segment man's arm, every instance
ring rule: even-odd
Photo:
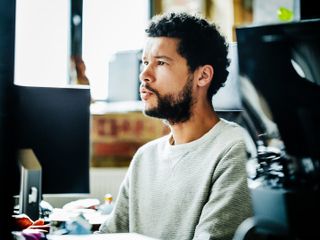
[[[251,216],[252,216],[252,209],[251,200],[247,183],[247,176],[245,168],[246,160],[247,161],[245,144],[241,142],[232,146],[218,164],[212,179],[212,184],[211,193],[207,203],[204,205],[199,222],[195,230],[194,239],[217,239],[221,240],[226,239],[232,239],[235,231],[242,221]]]

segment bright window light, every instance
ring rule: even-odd
[[[15,51],[15,83],[19,85],[40,86],[65,86],[68,81],[69,49],[69,38],[70,26],[69,22],[70,16],[70,6],[69,1],[61,0],[16,0],[16,28]]]
[[[62,0],[16,0],[16,34],[15,57],[15,83],[19,85],[44,86],[64,86],[69,83],[70,51],[70,1]],[[145,35],[144,32],[149,16],[149,0],[141,0],[137,1],[127,0],[118,0],[114,1],[106,0],[83,0],[82,37],[82,57],[86,66],[86,74],[90,83],[92,98],[96,100],[103,100],[107,99],[108,78],[108,68],[109,60],[116,51],[142,49]]]
[[[107,99],[108,77],[108,62],[113,53],[124,50],[142,49],[144,40],[144,30],[149,17],[149,0],[141,0],[137,1],[127,0],[108,1],[104,0],[83,0],[83,58],[86,65],[86,74],[89,80],[91,88],[91,92],[93,99],[100,100]]]

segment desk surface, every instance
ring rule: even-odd
[[[156,240],[153,238],[147,237],[139,234],[133,233],[116,233],[114,234],[100,234],[80,235],[59,235],[61,236],[55,235],[47,235],[47,239],[50,240],[89,240],[87,239],[94,240]]]

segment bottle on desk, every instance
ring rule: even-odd
[[[101,205],[100,206],[98,210],[99,212],[100,210],[101,214],[110,214],[112,212],[113,208],[113,198],[111,194],[106,194],[104,197],[104,203]]]

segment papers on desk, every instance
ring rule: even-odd
[[[147,237],[139,234],[133,233],[118,233],[114,234],[100,234],[80,235],[59,235],[61,236],[55,235],[47,235],[47,239],[50,240],[156,240],[153,238]]]
[[[77,216],[81,213],[87,219],[89,223],[93,225],[96,224],[101,224],[107,219],[107,215],[103,215],[97,211],[92,209],[76,209],[72,210],[60,209],[55,208],[49,217],[48,221],[67,221]]]

